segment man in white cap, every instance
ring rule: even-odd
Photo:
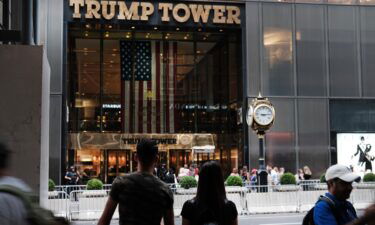
[[[315,205],[314,214],[314,223],[317,225],[330,225],[353,224],[353,225],[368,224],[374,222],[375,216],[375,204],[366,209],[364,215],[358,218],[355,210],[352,204],[347,200],[350,196],[352,189],[352,182],[359,182],[361,177],[353,173],[347,166],[337,164],[328,168],[325,175],[328,187],[328,192],[324,195],[325,201],[320,201]]]

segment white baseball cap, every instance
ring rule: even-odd
[[[328,168],[326,172],[325,177],[327,181],[336,178],[338,178],[346,182],[352,182],[354,181],[359,182],[361,178],[360,177],[360,176],[352,172],[351,169],[346,166],[337,164]]]

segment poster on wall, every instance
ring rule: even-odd
[[[374,171],[375,167],[375,133],[338,133],[337,136],[337,160],[338,164],[342,164],[352,168],[354,172],[360,173],[362,174],[370,171]]]

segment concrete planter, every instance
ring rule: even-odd
[[[300,186],[296,185],[278,185],[280,186],[275,186],[274,189],[279,192],[289,192],[296,191],[300,190]]]
[[[195,194],[197,193],[197,189],[196,187],[194,188],[185,189],[183,188],[177,188],[176,193],[179,194]]]
[[[237,186],[225,186],[226,193],[227,192],[245,192],[247,189],[245,187]]]
[[[105,190],[86,190],[81,193],[80,194],[81,197],[87,197],[85,198],[94,197],[103,197],[107,196],[107,191]]]
[[[355,183],[352,185],[358,189],[375,189],[375,183],[373,182],[365,182],[361,183]]]
[[[326,183],[318,183],[314,185],[314,189],[317,190],[327,190],[328,188]]]

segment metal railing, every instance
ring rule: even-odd
[[[316,181],[304,182],[297,185],[271,185],[263,186],[246,184],[242,187],[226,187],[226,192],[227,198],[235,203],[237,210],[239,214],[269,213],[288,212],[304,212],[309,210],[316,202],[319,196],[327,192],[327,185]],[[109,195],[111,185],[106,185],[103,190],[86,190],[86,186],[78,185],[76,186],[58,186],[56,192],[50,192],[49,207],[56,215],[63,216],[72,220],[89,220],[98,219],[103,211]],[[371,183],[367,183],[353,184],[353,191],[349,200],[352,202],[357,209],[363,209],[375,201],[375,182]],[[185,189],[171,185],[171,188],[174,194],[174,211],[176,216],[180,215],[184,203],[189,200],[195,197],[197,188]],[[118,218],[118,211],[116,210],[113,218]],[[63,191],[69,189],[70,193]]]

